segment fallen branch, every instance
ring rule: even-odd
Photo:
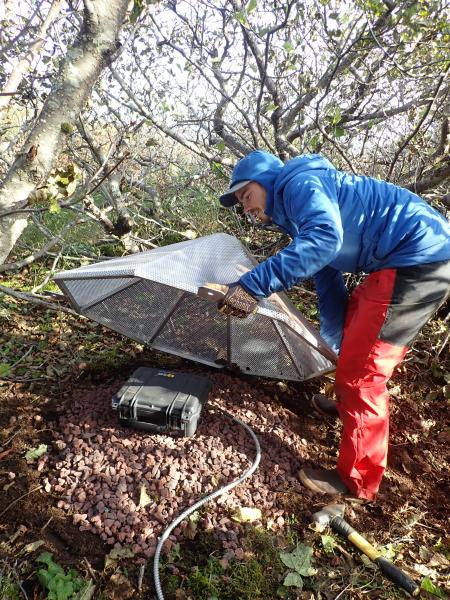
[[[138,584],[138,591],[140,592],[142,591],[142,587],[143,579],[145,571],[145,564],[142,564],[140,567],[139,571]]]
[[[67,307],[62,306],[48,302],[44,301],[38,296],[31,293],[21,292],[12,289],[5,286],[0,285],[0,292],[13,297],[27,302],[31,302],[39,305],[49,310],[52,310],[56,312],[63,312],[79,317],[80,315],[75,311]]]
[[[31,291],[32,294],[35,294],[44,288],[47,284],[56,271],[56,266],[62,255],[62,249],[61,249],[57,256],[54,259],[52,265],[50,269],[47,273],[43,281],[38,285],[33,287]]]
[[[0,452],[0,460],[2,460],[8,456],[15,451],[13,450],[15,449],[11,448]]]
[[[2,447],[2,448],[6,447],[14,438],[21,430],[22,432],[22,428],[20,428],[7,440],[5,441]]]
[[[34,488],[28,492],[22,495],[18,498],[10,503],[0,514],[0,518],[13,506],[21,500],[27,496],[43,488],[43,487],[44,486],[40,485]]]
[[[76,225],[80,224],[84,220],[80,219],[76,219],[70,222],[63,227],[59,234],[54,237],[45,244],[42,249],[35,253],[30,255],[22,260],[11,263],[7,263],[0,265],[0,273],[13,270],[20,269],[34,262],[43,256],[52,248],[61,241],[65,233]]]

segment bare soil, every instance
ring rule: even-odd
[[[43,548],[52,552],[60,563],[96,575],[100,588],[105,557],[113,547],[131,546],[137,559],[151,558],[158,535],[177,513],[195,500],[238,476],[254,457],[254,445],[244,430],[213,409],[220,406],[251,425],[260,439],[262,453],[261,466],[254,476],[218,502],[210,503],[197,526],[215,535],[225,551],[240,555],[246,531],[229,517],[233,510],[241,505],[261,508],[263,525],[279,534],[294,517],[296,530],[308,532],[311,514],[322,506],[325,500],[303,488],[296,477],[301,466],[333,467],[337,456],[340,425],[312,414],[307,398],[323,387],[325,382],[285,383],[215,371],[145,349],[117,368],[93,370],[85,363],[59,377],[53,373],[43,380],[17,382],[6,378],[0,386],[0,549],[4,557],[14,562],[23,574],[27,562],[30,566],[24,589],[36,597],[37,586],[32,561]],[[349,505],[347,515],[353,526],[378,544],[401,543],[402,550],[395,558],[417,579],[427,574],[445,586],[445,540],[450,501],[448,482],[449,460],[448,400],[440,393],[443,384],[424,363],[410,360],[395,374],[391,387],[392,396],[389,468],[375,504]],[[214,386],[195,438],[175,438],[127,429],[119,426],[109,406],[111,396],[139,365],[193,372],[210,377]],[[28,461],[23,457],[27,450],[47,443],[49,450],[40,460]],[[176,530],[167,547],[189,536],[184,525]],[[139,506],[139,494],[143,483],[152,502],[145,507]],[[61,347],[53,347],[54,356],[47,364],[62,362]],[[107,597],[115,597],[109,578],[102,583]],[[101,470],[92,458],[95,449],[102,452]],[[148,568],[143,590],[152,588]],[[83,479],[79,463],[81,454],[87,476]],[[43,542],[36,551],[25,546],[38,541]],[[104,331],[110,341],[116,339],[113,333]],[[133,597],[138,598],[135,577]],[[98,510],[101,502],[108,510]],[[114,510],[114,520],[107,513]],[[120,498],[130,500],[121,505]]]

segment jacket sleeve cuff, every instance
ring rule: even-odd
[[[242,281],[242,277],[237,283],[251,296],[255,299],[258,299],[264,297],[257,294],[251,289],[247,283]]]

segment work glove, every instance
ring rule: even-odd
[[[254,296],[249,293],[243,286],[238,283],[230,284],[226,294],[218,303],[218,310],[227,315],[231,315],[240,318],[244,318],[256,312],[257,302]]]

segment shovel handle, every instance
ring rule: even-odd
[[[346,538],[374,562],[380,569],[390,580],[413,596],[417,596],[420,591],[419,586],[407,575],[399,568],[379,553],[379,551],[354,529],[349,523],[339,516],[335,516],[330,521],[331,528]]]
[[[228,291],[228,286],[226,285],[210,283],[205,283],[204,285],[198,288],[197,295],[213,302],[217,302],[224,298],[224,297]]]

